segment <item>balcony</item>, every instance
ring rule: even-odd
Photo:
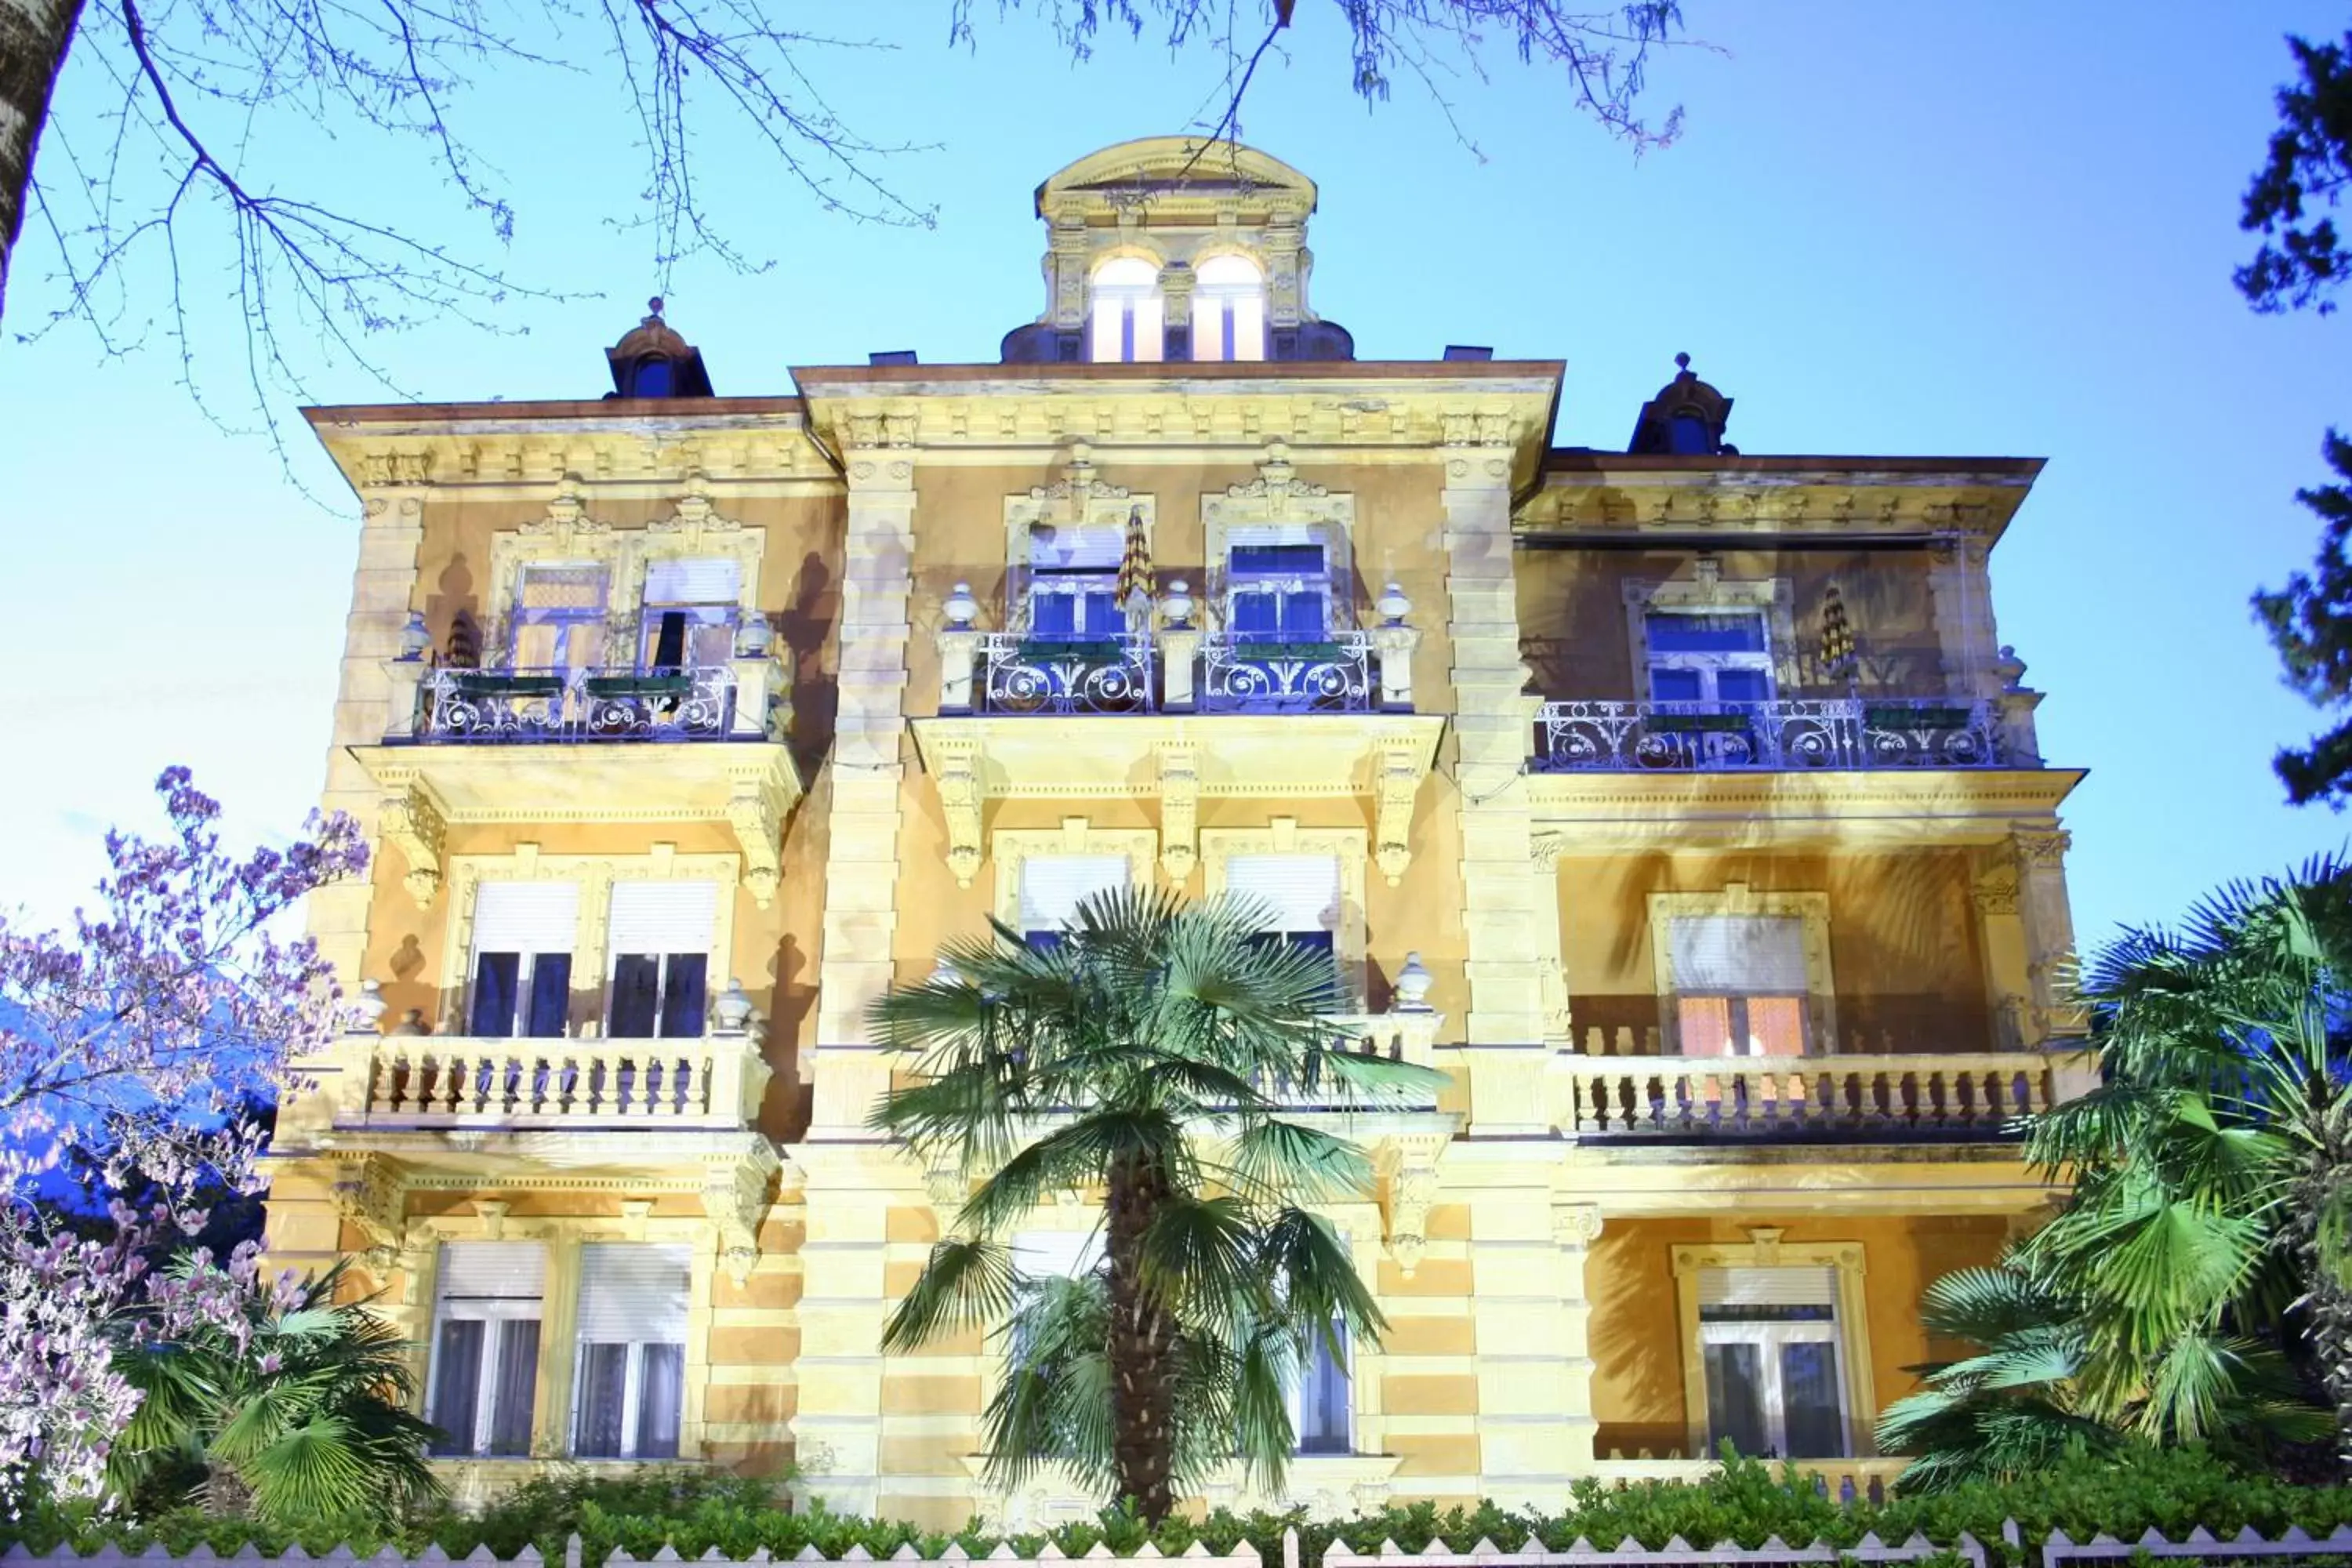
[[[631,668],[432,668],[415,656],[386,660],[391,721],[382,744],[350,749],[383,793],[378,821],[406,863],[405,886],[421,908],[430,906],[443,883],[449,828],[476,823],[724,823],[744,855],[743,884],[764,908],[779,886],[781,826],[803,788],[784,741],[791,718],[788,676],[766,643],[760,651],[707,666],[651,672]]]
[[[1729,1143],[1978,1142],[2013,1137],[2016,1119],[2046,1110],[2074,1089],[2060,1058],[2047,1053],[1716,1058],[1638,1057],[1568,1058],[1573,1134],[1582,1142]]]
[[[1755,703],[1721,703],[1580,700],[1546,702],[1538,711],[1537,768],[1555,772],[1785,772],[1899,769],[1924,770],[2033,767],[2039,763],[2009,756],[1999,741],[1994,704],[1972,699],[1800,699]]]
[[[790,720],[789,686],[782,665],[764,651],[718,664],[649,670],[629,667],[466,668],[428,667],[415,658],[386,660],[393,720],[385,738],[390,744],[546,744],[781,740]]]
[[[1172,592],[1159,607],[1157,626],[1113,636],[1062,638],[979,628],[979,602],[961,583],[943,604],[944,621],[935,635],[940,673],[936,713],[912,720],[915,741],[947,827],[946,860],[961,884],[969,886],[986,858],[991,803],[1007,799],[1159,798],[1162,865],[1172,879],[1184,879],[1197,862],[1198,805],[1215,798],[1356,799],[1370,804],[1378,866],[1393,883],[1408,864],[1411,820],[1417,792],[1433,763],[1445,718],[1414,711],[1412,663],[1421,633],[1405,621],[1411,606],[1393,585],[1377,604],[1378,624],[1306,642],[1244,637],[1195,625],[1192,598]],[[1297,720],[1312,720],[1312,742],[1303,743]]]
[[[362,1042],[364,1059],[352,1061],[333,1120],[336,1129],[355,1131],[601,1131],[689,1129],[735,1131],[753,1124],[769,1075],[755,1034],[741,1032],[685,1038],[614,1039],[518,1038],[387,1035]]]

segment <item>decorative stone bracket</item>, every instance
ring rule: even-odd
[[[726,808],[727,819],[733,829],[743,858],[742,883],[762,910],[770,906],[781,879],[781,838],[783,822],[799,792],[789,773],[790,763],[782,758],[771,758],[730,771],[730,792]]]
[[[1181,885],[1188,880],[1198,861],[1197,803],[1199,798],[1198,744],[1191,742],[1163,742],[1157,753],[1160,804],[1160,865],[1171,881]]]
[[[982,747],[976,737],[941,738],[932,745],[929,760],[948,832],[947,862],[960,887],[970,887],[984,857],[982,824],[985,786],[982,774]]]
[[[782,1162],[763,1137],[728,1155],[709,1159],[705,1163],[702,1199],[705,1212],[717,1226],[722,1259],[732,1280],[740,1287],[747,1285],[760,1252],[759,1232],[771,1206],[771,1194],[782,1171]]]
[[[394,1163],[382,1154],[370,1152],[330,1153],[334,1173],[331,1189],[334,1210],[341,1220],[356,1226],[367,1239],[364,1266],[380,1279],[390,1271],[401,1249],[405,1194]]]
[[[1413,1275],[1426,1249],[1428,1216],[1439,1189],[1436,1163],[1444,1145],[1440,1140],[1414,1138],[1392,1141],[1382,1147],[1379,1163],[1387,1167],[1385,1220],[1388,1249],[1407,1279]]]
[[[1399,883],[1411,860],[1410,834],[1416,796],[1428,770],[1424,745],[1412,735],[1381,735],[1374,742],[1374,791],[1376,805],[1373,858],[1391,887]]]
[[[429,908],[444,881],[445,870],[443,859],[447,830],[447,811],[431,787],[414,770],[386,771],[379,778],[388,791],[380,803],[378,826],[382,837],[400,849],[409,868],[403,885],[420,908]]]

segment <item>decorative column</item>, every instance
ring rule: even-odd
[[[1372,630],[1372,639],[1380,662],[1380,705],[1383,710],[1410,712],[1412,709],[1412,657],[1422,634],[1404,620],[1412,609],[1409,599],[1396,582],[1388,583],[1375,607],[1382,620]]]
[[[2032,1006],[2032,1035],[2037,1045],[2068,1043],[2088,1032],[2086,1022],[2063,981],[2074,957],[2074,942],[2063,874],[2063,857],[2072,837],[2054,824],[2045,827],[2017,830],[2012,837],[2016,856],[2020,913],[2023,922]]]
[[[1538,951],[1530,866],[1532,834],[1524,776],[1538,700],[1524,693],[1532,675],[1521,661],[1510,521],[1510,422],[1507,416],[1466,412],[1444,416],[1444,510],[1457,796],[1463,858],[1461,878],[1470,999],[1464,1058],[1471,1079],[1471,1135],[1524,1136],[1549,1130],[1539,1088],[1545,1028],[1541,960],[1550,955]]]
[[[1981,852],[1969,894],[1978,917],[1986,998],[1991,1019],[1991,1049],[2018,1052],[2037,1046],[2030,954],[2021,906],[2019,868],[2013,845],[2003,844]]]
[[[942,713],[968,713],[974,706],[973,680],[980,634],[974,624],[980,608],[966,582],[958,581],[943,607],[945,621],[934,637],[940,660],[940,679],[938,710]]]

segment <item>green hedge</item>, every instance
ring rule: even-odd
[[[2034,1547],[2056,1526],[2080,1541],[2101,1531],[2129,1540],[2153,1527],[2176,1540],[2199,1525],[2225,1539],[2248,1525],[2273,1538],[2293,1524],[2318,1535],[2352,1521],[2352,1487],[2307,1488],[2235,1469],[2208,1453],[2191,1449],[2062,1464],[2027,1482],[1969,1487],[1945,1495],[1840,1506],[1802,1479],[1782,1483],[1756,1461],[1738,1461],[1702,1482],[1580,1483],[1568,1514],[1538,1517],[1487,1505],[1473,1510],[1410,1505],[1339,1522],[1309,1523],[1296,1513],[1213,1514],[1202,1521],[1171,1521],[1154,1531],[1118,1510],[1050,1533],[1010,1536],[1014,1551],[1031,1556],[1049,1540],[1073,1559],[1101,1542],[1125,1556],[1149,1541],[1171,1557],[1198,1541],[1221,1553],[1247,1540],[1276,1568],[1285,1529],[1299,1529],[1307,1568],[1315,1568],[1335,1536],[1358,1552],[1373,1552],[1386,1539],[1416,1552],[1436,1538],[1461,1551],[1485,1538],[1514,1550],[1531,1534],[1559,1549],[1581,1536],[1606,1549],[1630,1534],[1654,1549],[1675,1534],[1698,1546],[1729,1539],[1752,1549],[1771,1534],[1795,1545],[1820,1538],[1848,1546],[1868,1531],[1894,1542],[1917,1531],[1944,1545],[1972,1533],[1997,1566],[2032,1563]],[[507,1558],[530,1544],[560,1563],[568,1536],[579,1533],[591,1568],[619,1546],[644,1559],[668,1544],[689,1561],[712,1549],[741,1561],[761,1547],[784,1559],[813,1544],[831,1559],[859,1544],[878,1560],[910,1542],[924,1558],[937,1558],[953,1542],[980,1558],[1001,1539],[975,1529],[950,1535],[896,1521],[788,1510],[768,1484],[678,1469],[628,1479],[551,1479],[520,1488],[478,1515],[438,1510],[390,1535],[320,1526],[296,1533],[179,1510],[141,1524],[94,1520],[88,1512],[36,1508],[0,1527],[0,1550],[20,1542],[37,1552],[68,1541],[86,1552],[105,1541],[133,1552],[158,1542],[178,1554],[204,1542],[225,1556],[248,1544],[273,1557],[297,1541],[314,1555],[348,1542],[362,1556],[389,1545],[412,1554],[435,1542],[457,1558],[482,1545]],[[2018,1524],[2023,1549],[2004,1544],[2003,1523]]]

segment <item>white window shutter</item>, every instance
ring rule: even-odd
[[[687,1247],[623,1244],[584,1244],[581,1249],[577,1333],[584,1343],[683,1343],[686,1338],[690,1291],[690,1257]]]
[[[1073,918],[1081,900],[1094,894],[1128,886],[1130,868],[1128,858],[1120,855],[1030,855],[1021,861],[1017,926],[1022,931],[1059,931]]]
[[[436,1297],[442,1302],[489,1300],[539,1300],[544,1292],[546,1253],[541,1243],[525,1241],[446,1241],[439,1248]]]
[[[1804,994],[1808,989],[1802,920],[1797,917],[1701,916],[1674,918],[1669,923],[1673,980],[1677,992],[1722,992],[1756,994]]]
[[[484,881],[477,887],[474,908],[473,939],[475,952],[571,952],[574,948],[577,931],[579,889],[576,884],[552,881]]]
[[[718,888],[714,881],[625,879],[613,884],[607,950],[614,953],[679,953],[709,952],[713,944]]]
[[[1835,1268],[1826,1266],[1712,1268],[1700,1270],[1699,1304],[1703,1308],[1742,1307],[1832,1307],[1836,1305],[1837,1283]]]
[[[1033,525],[1030,535],[1030,563],[1034,570],[1117,572],[1124,558],[1126,528],[1117,524],[1063,524]]]
[[[1272,908],[1273,918],[1265,929],[1279,931],[1336,931],[1339,925],[1340,870],[1338,857],[1329,855],[1268,854],[1231,856],[1225,865],[1224,886],[1227,896]]]
[[[647,563],[644,601],[649,605],[736,604],[740,599],[740,563],[732,557],[658,558]]]

